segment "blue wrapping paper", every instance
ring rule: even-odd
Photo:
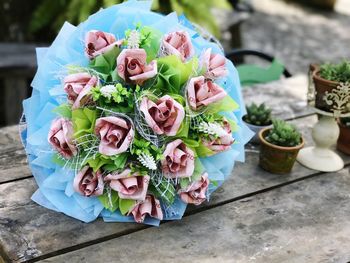
[[[52,163],[54,152],[46,139],[52,120],[57,116],[51,111],[63,101],[61,96],[65,94],[61,82],[66,66],[71,65],[87,66],[88,60],[84,54],[84,46],[83,41],[85,33],[90,30],[99,30],[113,33],[117,38],[121,38],[126,30],[139,22],[146,26],[150,26],[164,33],[176,30],[185,30],[190,34],[197,55],[201,54],[203,50],[210,47],[216,53],[223,54],[222,50],[214,43],[210,43],[199,35],[191,24],[183,17],[178,18],[175,13],[164,16],[149,11],[151,6],[151,1],[129,1],[122,4],[103,9],[92,15],[84,22],[76,27],[68,23],[64,24],[57,37],[49,48],[37,48],[36,52],[38,64],[38,69],[32,83],[33,91],[32,96],[23,102],[24,112],[27,123],[27,129],[22,133],[30,167],[37,183],[39,188],[32,196],[32,200],[42,206],[86,222],[90,222],[101,216],[107,222],[134,222],[133,217],[121,215],[119,211],[112,213],[104,208],[96,197],[84,197],[73,191],[74,172]],[[239,109],[229,114],[229,117],[237,122],[239,128],[232,134],[236,141],[229,150],[207,158],[201,158],[202,163],[209,175],[209,179],[217,181],[219,186],[232,172],[235,161],[244,161],[244,146],[254,134],[242,123],[242,117],[245,113],[245,107],[242,97],[238,74],[233,64],[228,61],[226,65],[230,75],[220,84],[239,105]],[[177,198],[171,207],[162,206],[165,220],[175,220],[182,218],[187,205]],[[159,225],[159,220],[147,217],[144,223],[152,225]],[[211,193],[216,190],[217,186],[210,185],[209,192]]]

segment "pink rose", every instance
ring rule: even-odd
[[[88,166],[86,166],[82,168],[82,169],[75,177],[73,183],[73,187],[75,191],[87,197],[94,196],[98,196],[103,194],[104,186],[102,174],[100,170],[96,171],[98,172],[93,172],[92,168]]]
[[[202,106],[207,106],[212,103],[222,100],[227,94],[225,90],[216,84],[209,80],[204,80],[206,79],[202,76],[191,78],[187,86],[187,94],[189,103],[192,109],[195,110]]]
[[[182,201],[186,203],[191,204],[199,205],[202,203],[206,200],[206,193],[208,189],[209,183],[208,174],[204,173],[199,180],[192,183],[185,189],[181,189],[179,192],[179,195]]]
[[[95,134],[100,138],[99,153],[109,156],[119,154],[125,152],[128,148],[132,141],[134,136],[134,131],[132,126],[130,122],[118,117],[112,116],[102,117],[96,120],[95,129]]]
[[[131,169],[126,169],[120,173],[115,173],[109,174],[103,179],[109,182],[110,187],[114,190],[118,192],[120,198],[126,199],[141,200],[139,201],[145,200],[150,178],[148,175],[142,176],[137,173],[131,174]]]
[[[73,103],[72,109],[76,109],[86,104],[91,100],[91,96],[88,95],[92,87],[96,85],[98,81],[96,77],[84,72],[85,73],[77,73],[69,75],[64,78],[64,89],[68,96],[68,100],[72,105]]]
[[[140,107],[141,112],[143,112],[146,123],[149,125],[156,134],[165,134],[168,136],[175,136],[180,127],[183,120],[184,120],[185,114],[183,106],[171,97],[166,95],[154,102],[146,97],[142,99]]]
[[[168,143],[165,150],[163,154],[164,158],[161,162],[162,166],[162,170],[165,177],[170,178],[185,177],[189,177],[193,174],[194,170],[194,160],[195,162],[194,152],[184,144],[182,140],[176,139],[175,141]]]
[[[87,32],[85,36],[85,51],[87,56],[91,59],[110,50],[115,46],[117,46],[121,45],[122,41],[116,41],[116,39],[114,35],[109,33],[104,32],[95,30],[90,30],[92,31]]]
[[[77,154],[77,149],[73,142],[73,126],[72,122],[64,118],[57,118],[52,122],[48,135],[48,140],[49,142],[63,157],[68,159]]]
[[[225,66],[226,62],[226,58],[220,54],[212,54],[211,51],[211,47],[204,52],[204,53],[202,57],[202,65],[206,70],[205,74],[204,75],[205,77],[211,79],[215,79],[221,77],[226,76],[228,72]]]
[[[154,218],[161,220],[163,219],[163,212],[162,212],[159,200],[157,199],[152,195],[147,195],[144,201],[140,201],[135,204],[136,205],[132,207],[128,213],[128,215],[132,214],[134,218],[137,223],[142,223],[147,215],[148,215]]]
[[[219,136],[218,138],[211,135],[209,136],[210,140],[204,139],[202,139],[203,144],[210,149],[215,152],[220,152],[228,150],[234,142],[234,138],[232,136],[230,124],[225,120],[224,120],[222,128],[219,132]]]
[[[121,78],[127,82],[131,81],[137,84],[142,84],[146,80],[156,76],[157,72],[157,63],[154,59],[148,66],[146,63],[146,59],[147,55],[145,49],[124,49],[117,58],[117,68],[118,74]]]
[[[185,31],[176,31],[165,35],[162,41],[162,48],[168,56],[169,55],[175,55],[179,57],[183,61],[190,57],[194,54],[194,49],[189,34]]]

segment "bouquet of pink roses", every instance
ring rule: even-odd
[[[49,208],[60,211],[84,221],[90,221],[101,215],[107,221],[132,221],[158,224],[159,220],[181,218],[187,204],[199,205],[209,198],[209,194],[217,188],[232,170],[234,161],[243,153],[243,146],[250,135],[242,132],[242,106],[237,75],[231,62],[227,61],[216,44],[205,41],[183,17],[181,24],[173,14],[166,17],[142,10],[144,4],[131,1],[99,12],[77,28],[67,25],[59,33],[70,31],[63,39],[58,38],[43,57],[39,59],[39,69],[33,84],[34,89],[33,96],[24,103],[28,126],[25,143],[33,173],[38,179],[39,191],[33,195],[33,200]],[[52,67],[53,61],[65,65],[57,69],[55,77],[60,82],[52,83],[44,77],[41,63],[48,63]],[[127,15],[129,10],[138,11],[139,17]],[[33,116],[33,111],[41,114],[43,121]],[[84,43],[73,41],[83,35]],[[96,19],[108,16],[106,22]],[[46,144],[42,138],[37,136],[48,137]],[[127,21],[120,21],[123,16]],[[112,27],[110,21],[115,23]]]

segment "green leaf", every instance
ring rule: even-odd
[[[104,80],[112,80],[112,76],[110,76],[111,72],[115,71],[116,63],[116,59],[118,55],[119,55],[121,51],[119,47],[115,46],[110,50],[105,53],[102,54],[97,56],[92,60],[91,61],[89,67],[95,70],[100,73],[100,74]]]
[[[114,212],[118,209],[119,203],[118,201],[119,197],[117,192],[113,190],[110,190],[110,198],[107,191],[103,195],[99,196],[98,197],[99,201],[101,202],[104,207],[113,213]]]
[[[74,133],[74,138],[78,139],[82,136],[88,134],[92,134],[94,129],[95,123],[95,121],[97,117],[97,111],[84,107],[85,108],[80,108],[72,111],[72,118]]]
[[[212,155],[216,153],[204,145],[203,144],[200,140],[199,145],[199,146],[195,148],[196,152],[199,158],[200,157],[207,157]]]
[[[72,118],[72,110],[70,105],[66,104],[61,104],[61,105],[57,107],[52,111],[55,113],[63,117],[70,119]]]
[[[174,200],[175,202],[176,190],[172,182],[165,179],[166,180],[162,180],[159,184],[158,181],[155,185],[151,180],[151,183],[149,187],[149,189],[156,197],[161,199],[166,203],[169,205],[173,204]]]
[[[218,182],[215,180],[210,180],[210,182],[214,187],[218,187]]]
[[[147,63],[155,59],[158,53],[160,45],[160,42],[162,38],[163,33],[153,28],[147,26],[143,26],[140,31],[141,35],[145,36],[148,35],[147,41],[144,45],[143,43],[139,46],[144,49],[146,49],[145,50],[147,54]]]
[[[176,137],[182,137],[186,138],[188,137],[189,127],[189,121],[186,117],[181,124],[181,125],[176,135]]]
[[[226,95],[223,99],[215,103],[210,104],[207,108],[207,112],[208,114],[212,114],[222,112],[230,112],[234,111],[239,108],[239,105],[228,95]]]
[[[127,199],[123,199],[119,198],[119,207],[121,214],[125,215],[126,214],[127,214],[132,207],[136,204],[136,201],[135,200]]]
[[[158,67],[158,72],[157,79],[154,86],[155,89],[166,92],[167,94],[172,93],[179,94],[182,86],[188,79],[191,75],[194,76],[198,67],[198,58],[195,57],[188,62],[187,63],[183,63],[180,58],[174,55],[170,56],[163,57],[157,59]]]
[[[103,166],[109,164],[113,164],[114,162],[108,156],[100,155],[102,154],[98,154],[94,157],[96,158],[91,158],[86,161],[86,162],[93,170],[95,172],[101,168]]]
[[[194,148],[199,147],[199,142],[195,140],[187,138],[182,138],[182,140],[186,145],[187,146],[191,148]]]

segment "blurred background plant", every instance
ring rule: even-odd
[[[99,10],[102,7],[103,8],[125,1],[123,0],[33,0],[29,1],[17,0],[2,0],[0,6],[0,23],[3,25],[0,30],[0,41],[20,41],[51,42],[65,21],[69,22],[76,25],[85,20],[91,14]],[[205,28],[217,37],[220,37],[220,30],[214,15],[211,12],[212,9],[232,9],[230,3],[235,1],[219,0],[153,0],[152,10],[167,14],[175,10],[179,14],[185,14],[187,18]]]

